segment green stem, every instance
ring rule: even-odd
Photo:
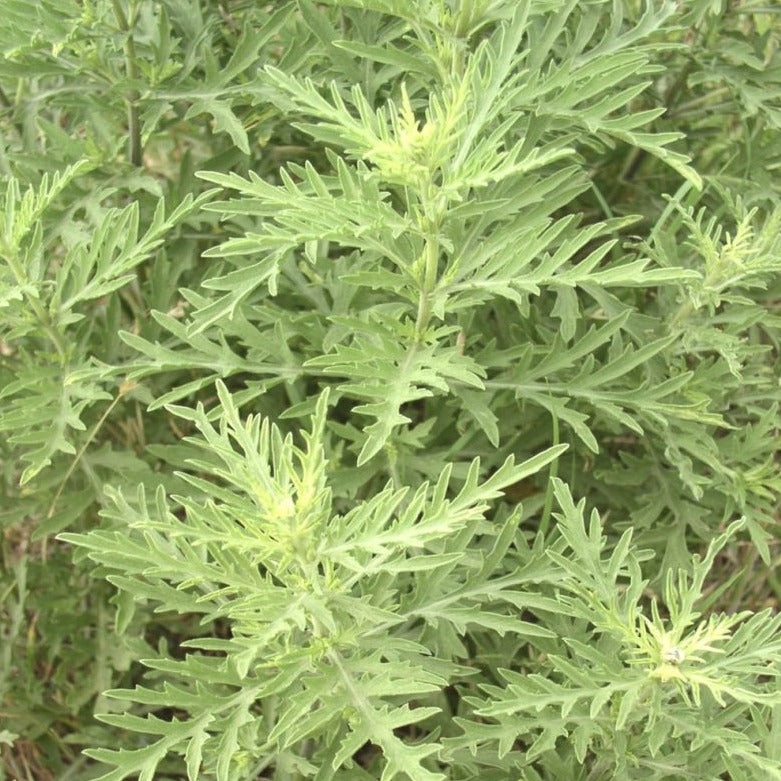
[[[0,107],[10,109],[14,107],[1,85],[0,87]]]
[[[0,108],[6,109],[13,112],[14,104],[9,98],[4,89],[0,85]],[[21,123],[11,117],[11,124],[17,132],[20,137],[23,137],[24,133],[24,129]]]
[[[50,315],[35,296],[25,292],[25,297],[35,318],[55,348],[62,362],[65,363],[67,355],[67,347],[62,335],[56,328]],[[3,254],[13,274],[18,285],[24,289],[28,287],[30,283],[15,253],[8,250]]]
[[[691,300],[685,300],[679,307],[676,313],[673,317],[670,323],[670,332],[677,331],[681,323],[685,320],[695,311],[695,307]]]
[[[129,15],[126,16],[118,0],[112,0],[112,6],[119,29],[126,34],[124,46],[125,64],[127,77],[131,84],[135,82],[138,77],[136,66],[136,55],[132,30],[136,17],[137,7],[134,2],[130,2]],[[126,96],[127,106],[128,138],[128,158],[130,163],[135,166],[142,166],[142,152],[141,133],[138,103],[140,96],[136,88],[131,88]]]
[[[667,112],[665,116],[669,118],[678,117],[685,114],[690,111],[697,108],[701,105],[706,105],[714,100],[730,93],[730,87],[725,86],[713,90],[704,95],[701,95],[688,101],[678,104],[674,109]]]
[[[430,319],[431,311],[431,291],[423,287],[419,293],[418,306],[415,325],[415,342],[421,342]]]
[[[50,504],[47,514],[47,518],[52,518],[58,501],[64,488],[84,454],[87,448],[93,440],[96,435],[120,400],[133,386],[133,384],[127,383],[123,383],[117,394],[103,414],[97,422],[76,454],[68,470],[62,479],[56,492]]]
[[[423,223],[426,228],[425,246],[423,252],[423,269],[415,327],[415,341],[420,343],[430,320],[432,310],[431,297],[437,285],[439,268],[439,253],[440,247],[438,235],[441,218],[432,213],[431,199],[432,193],[432,185],[426,185],[422,195],[423,217]]]
[[[542,535],[546,534],[548,530],[552,510],[553,496],[552,479],[557,476],[559,458],[555,458],[551,463],[542,516],[539,526],[539,530]],[[558,445],[560,441],[558,417],[551,408],[553,435],[553,440],[552,445]]]

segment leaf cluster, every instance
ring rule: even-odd
[[[35,0],[6,0],[0,39],[0,519],[4,568],[0,581],[0,777],[94,779],[421,779],[779,779],[778,495],[779,367],[781,84],[780,16],[770,4],[628,0],[341,0],[250,3],[240,0]]]

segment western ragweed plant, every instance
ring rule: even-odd
[[[3,533],[0,591],[0,779],[343,780],[599,781],[603,779],[781,779],[779,578],[779,301],[781,297],[781,14],[772,4],[743,0],[284,0],[6,0],[0,35],[0,523]]]

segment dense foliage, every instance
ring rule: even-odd
[[[0,515],[3,567],[0,583],[0,778],[73,781],[457,779],[547,781],[781,779],[781,653],[778,429],[781,272],[781,6],[763,0],[3,0],[0,67]]]

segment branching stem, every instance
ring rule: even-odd
[[[25,297],[34,316],[47,336],[54,346],[62,363],[65,363],[67,356],[67,347],[62,335],[57,329],[49,313],[42,305],[36,296],[31,294],[27,290],[30,283],[16,253],[12,249],[7,249],[2,253],[13,274],[17,284],[25,291]]]

